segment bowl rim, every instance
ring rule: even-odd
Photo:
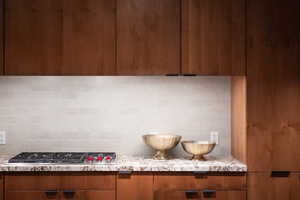
[[[212,142],[204,140],[185,140],[181,141],[181,144],[188,144],[203,145],[216,145],[216,143],[214,142]],[[198,142],[208,142],[206,143],[196,143]]]
[[[177,138],[181,138],[182,136],[174,134],[162,133],[157,133],[159,134],[152,133],[154,134],[145,134],[141,136],[143,137],[147,137],[151,136],[149,137],[156,136],[169,136]]]

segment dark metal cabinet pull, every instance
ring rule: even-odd
[[[73,190],[63,190],[63,193],[66,194],[75,194],[75,191]]]
[[[63,193],[66,198],[73,198],[76,192],[72,190],[63,190]]]
[[[58,194],[58,190],[48,190],[44,192],[46,193],[45,194],[48,196],[54,196]]]
[[[196,197],[198,195],[198,191],[196,190],[186,190],[185,192],[184,190],[186,197]]]
[[[281,178],[285,177],[289,177],[290,175],[290,171],[272,171],[271,173],[271,177],[275,177],[280,178],[281,176]]]
[[[216,190],[203,190],[203,196],[206,198],[211,198],[216,197]]]

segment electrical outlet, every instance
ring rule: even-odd
[[[4,131],[0,131],[0,144],[6,144],[6,132]]]
[[[210,135],[211,142],[217,144],[219,143],[219,133],[215,131],[212,131]]]

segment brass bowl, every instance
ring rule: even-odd
[[[210,153],[214,148],[216,144],[206,141],[182,141],[181,144],[184,150],[188,153],[193,155],[192,160],[206,160],[203,155]]]
[[[159,160],[163,160],[167,159],[167,151],[172,149],[178,144],[181,139],[181,136],[168,134],[146,134],[148,135],[143,135],[143,139],[145,143],[146,144],[152,148],[157,151],[155,155],[154,154],[153,159]]]

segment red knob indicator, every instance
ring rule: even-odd
[[[98,156],[96,160],[98,161],[102,161],[103,159],[103,157],[102,156]]]
[[[94,157],[90,156],[88,156],[87,159],[87,161],[93,161],[94,159]]]

